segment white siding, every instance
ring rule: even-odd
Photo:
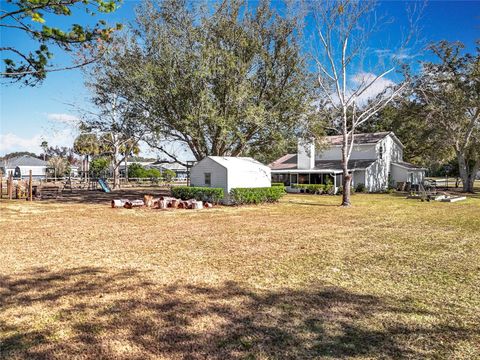
[[[351,160],[370,159],[376,159],[376,151],[375,144],[370,145],[362,145],[354,146],[351,156]],[[342,158],[341,150],[341,146],[333,146],[322,151],[316,154],[316,160],[341,160]]]
[[[233,188],[246,188],[267,187],[271,187],[271,172],[270,168],[260,163],[256,162],[251,159],[222,157],[206,157],[196,164],[191,170],[190,180],[191,186],[208,186],[205,182],[205,173],[211,173],[211,187],[223,188],[225,196],[224,200],[228,202],[228,195]]]
[[[424,179],[424,170],[419,170],[409,169],[399,166],[395,164],[392,164],[392,180],[395,186],[397,182],[412,182],[414,185],[422,183]]]
[[[190,182],[191,186],[198,186],[202,187],[209,186],[205,184],[205,173],[211,173],[211,183],[210,187],[214,187],[223,188],[226,195],[229,191],[227,181],[227,169],[211,159],[206,157],[192,167],[190,177]]]
[[[314,142],[305,142],[299,139],[297,146],[297,169],[311,169],[315,167],[315,146]]]
[[[365,185],[366,181],[365,176],[365,170],[358,170],[353,172],[353,186],[355,187],[359,184],[361,183]]]
[[[20,177],[24,178],[29,176],[29,171],[32,170],[32,176],[36,176],[37,177],[41,176],[45,176],[46,171],[46,167],[44,166],[19,166],[16,168],[20,171],[19,172]]]
[[[367,168],[366,173],[366,180],[365,184],[369,192],[378,192],[387,189],[388,185],[388,169],[385,165],[385,161],[381,162],[377,160],[371,165]]]

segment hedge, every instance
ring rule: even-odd
[[[332,184],[296,184],[291,187],[304,190],[306,192],[314,194],[321,194],[325,193],[332,194],[333,186]]]
[[[285,193],[284,187],[276,186],[271,187],[257,188],[233,188],[230,192],[232,202],[237,205],[250,204],[256,204],[270,202],[275,202],[279,200]]]
[[[221,188],[199,187],[180,186],[176,186],[171,188],[172,196],[179,198],[183,200],[194,199],[201,201],[206,201],[216,203],[223,199],[224,195],[224,190]]]
[[[271,184],[272,187],[276,186],[280,186],[284,187],[285,186],[284,183],[274,183],[276,182],[272,183]]]

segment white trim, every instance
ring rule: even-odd
[[[416,167],[415,168],[404,166],[395,162],[392,162],[391,165],[400,167],[401,168],[411,171],[424,171],[428,170],[426,168]]]
[[[290,173],[305,174],[311,173],[326,174],[337,173],[335,174],[340,174],[344,171],[340,170],[336,169],[337,170],[332,169],[320,170],[313,170],[315,169],[308,170],[288,169],[285,170],[271,170],[271,173],[275,173],[280,174],[284,173],[286,174]]]

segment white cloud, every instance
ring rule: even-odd
[[[41,151],[40,145],[42,141],[47,141],[50,146],[63,146],[72,147],[75,135],[70,129],[57,130],[53,130],[36,134],[30,137],[23,137],[12,133],[0,134],[0,154],[19,151],[27,151],[39,154]]]
[[[419,56],[417,55],[419,54],[412,54],[413,50],[410,48],[403,48],[395,52],[390,49],[377,49],[373,51],[377,55],[380,60],[384,59],[401,61],[404,60],[411,60]]]
[[[40,144],[42,140],[41,139],[40,135],[36,135],[32,137],[28,138],[22,138],[15,134],[11,133],[5,134],[0,134],[0,153],[6,153],[16,151],[28,151],[37,152]]]
[[[69,114],[63,113],[48,113],[47,116],[48,119],[53,121],[70,125],[77,125],[80,120],[77,116]]]
[[[356,104],[361,106],[366,104],[369,100],[374,98],[386,89],[396,84],[395,82],[384,77],[376,80],[359,96],[357,94],[355,100]],[[368,72],[359,72],[350,77],[350,80],[348,84],[347,95],[348,100],[355,92],[360,93],[364,87],[372,81],[378,75]],[[332,92],[331,96],[332,100],[337,104],[340,102],[337,94]]]
[[[386,89],[395,85],[393,81],[384,77],[378,79],[366,90],[357,98],[357,104],[365,104],[369,100],[374,98],[381,93]],[[359,72],[352,77],[352,84],[350,93],[356,92],[356,89],[362,88],[374,80],[377,75],[367,72]]]

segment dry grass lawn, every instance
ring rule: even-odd
[[[234,208],[222,207],[200,211],[185,210],[111,209],[108,204],[7,201],[0,202],[0,359],[132,359],[175,358],[188,359],[387,358],[475,359],[480,355],[480,199],[473,198],[457,203],[423,203],[390,195],[357,195],[353,197],[354,207],[347,209],[338,208],[339,197],[287,195],[280,204]]]

